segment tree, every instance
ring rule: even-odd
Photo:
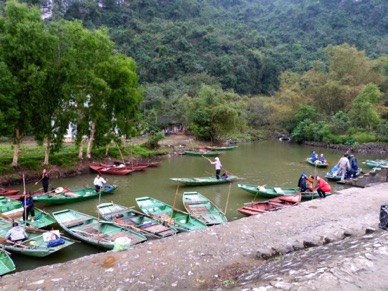
[[[10,0],[5,7],[5,16],[0,19],[0,58],[3,62],[3,68],[7,73],[6,77],[11,81],[12,87],[8,89],[9,98],[13,113],[8,120],[14,131],[13,135],[15,147],[12,165],[16,167],[18,163],[19,148],[23,137],[34,125],[32,121],[32,116],[36,113],[42,99],[45,84],[55,41],[45,28],[40,16],[40,10],[36,8],[30,8],[25,4],[20,4],[13,0]]]

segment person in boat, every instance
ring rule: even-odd
[[[337,175],[341,174],[341,180],[339,181],[343,182],[346,174],[348,170],[349,168],[350,170],[350,165],[347,152],[340,159],[337,164],[338,168],[338,172]]]
[[[31,217],[31,221],[33,224],[35,215],[34,207],[33,198],[30,191],[29,191],[24,194],[26,195],[21,196],[19,200],[22,202],[23,210],[23,216],[22,216],[24,223],[28,220],[29,214]]]
[[[114,168],[120,169],[125,168],[125,164],[121,163],[120,164],[116,164],[112,165],[114,166]]]
[[[305,172],[302,172],[301,176],[300,177],[298,182],[298,186],[300,190],[302,193],[307,191],[307,187],[306,178],[307,177]]]
[[[23,227],[19,226],[18,222],[13,222],[12,227],[7,233],[6,235],[6,239],[11,241],[14,242],[19,243],[27,239],[28,239],[28,235]]]
[[[313,152],[312,150],[311,157],[311,161],[314,162],[317,160],[317,155],[314,150]]]
[[[221,176],[222,179],[225,180],[229,177],[228,176],[226,172],[224,172]]]
[[[93,183],[95,187],[95,191],[98,192],[100,192],[103,187],[106,182],[107,184],[107,180],[106,180],[99,174],[97,174],[95,178]]]
[[[317,160],[316,159],[315,163],[320,164],[325,164],[326,162],[326,160],[323,154],[324,153],[321,153]]]
[[[317,182],[317,186],[316,189],[319,195],[320,199],[325,198],[326,198],[326,193],[331,192],[331,187],[329,183],[319,176],[316,177]]]
[[[35,183],[36,186],[40,181],[42,181],[42,185],[44,193],[47,193],[48,192],[49,182],[49,177],[46,169],[43,169],[41,174],[40,176],[40,180]]]
[[[209,160],[211,164],[215,165],[216,175],[217,180],[221,179],[220,178],[220,176],[222,165],[219,158],[217,157],[216,156],[214,161]]]

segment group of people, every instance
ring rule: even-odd
[[[326,198],[326,193],[331,192],[331,187],[329,183],[319,176],[314,177],[313,175],[307,176],[305,172],[303,172],[299,179],[298,184],[299,190],[303,193],[313,193],[315,188],[320,198]]]
[[[316,164],[326,164],[326,160],[322,152],[319,156],[318,156],[315,151],[312,151],[311,156],[311,161]]]
[[[346,179],[350,179],[354,178],[357,174],[358,168],[358,161],[356,157],[348,152],[346,152],[339,160],[337,164],[333,168],[330,173],[334,176],[336,176],[340,175],[341,177],[340,181],[342,182]]]

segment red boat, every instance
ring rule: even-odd
[[[131,164],[124,165],[123,163],[119,164],[113,163],[115,164],[101,164],[101,166],[109,168],[120,169],[124,169],[134,171],[141,171],[148,167],[146,166],[135,166]]]
[[[17,194],[20,190],[14,189],[10,189],[0,188],[0,196],[8,196]]]
[[[126,175],[134,171],[133,169],[122,168],[118,168],[111,166],[95,166],[91,165],[90,168],[92,170],[101,174],[118,175]]]
[[[142,166],[151,167],[155,167],[159,166],[160,162],[134,162],[133,165],[136,166]],[[127,163],[127,165],[131,165],[133,163]]]
[[[69,191],[71,189],[64,187],[57,187],[57,188],[50,190],[49,193],[58,193],[56,194],[63,192]],[[31,193],[31,196],[34,197],[46,194],[48,194],[43,191],[36,191]],[[22,194],[13,194],[15,195],[7,196],[12,199],[18,200],[24,195]]]
[[[266,212],[279,210],[283,208],[294,206],[299,204],[301,200],[301,193],[296,194],[281,196],[262,202],[252,202],[243,207],[238,209],[239,212],[248,215],[255,215],[262,214]]]

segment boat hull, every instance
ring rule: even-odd
[[[236,180],[239,178],[236,176],[229,176],[228,178],[224,179],[222,178],[218,179],[215,177],[210,177],[190,178],[170,178],[170,180],[180,183],[181,185],[192,186],[200,186],[217,184],[221,184],[231,182]]]

